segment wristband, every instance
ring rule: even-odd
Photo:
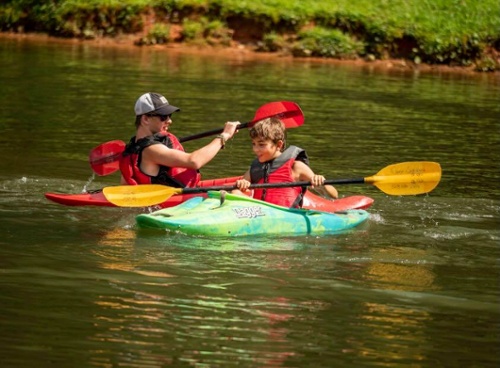
[[[224,149],[225,145],[225,144],[227,140],[224,134],[220,134],[216,137],[220,139],[221,147],[221,149]]]

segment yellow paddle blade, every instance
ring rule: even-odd
[[[145,207],[159,204],[165,201],[173,195],[182,193],[182,188],[175,188],[157,184],[147,184],[145,185],[128,185],[107,187],[103,188],[103,194],[108,201],[120,207]]]
[[[386,194],[393,195],[414,195],[427,193],[433,190],[438,184],[441,178],[441,168],[439,163],[433,162],[420,161],[418,162],[406,162],[390,165],[379,171],[376,175],[365,178],[365,183],[369,183],[374,185]]]

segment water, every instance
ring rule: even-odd
[[[306,367],[412,366],[417,367],[496,367],[499,363],[499,211],[500,85],[498,76],[385,71],[310,61],[252,59],[238,55],[230,57],[138,48],[107,48],[78,43],[49,44],[0,38],[0,129],[0,233],[1,366],[87,366]],[[183,111],[174,117],[173,132],[182,137],[219,127],[227,120],[250,121],[258,107],[270,101],[289,100],[299,103],[306,117],[304,126],[289,131],[288,142],[306,148],[315,171],[329,178],[367,177],[393,162],[430,160],[440,162],[444,177],[432,194],[414,197],[391,197],[368,185],[346,185],[338,188],[341,195],[362,194],[375,198],[370,221],[356,231],[336,236],[314,237],[261,237],[215,240],[137,230],[133,217],[141,210],[124,208],[66,207],[46,201],[44,192],[80,192],[118,183],[118,176],[94,177],[87,162],[90,149],[113,138],[127,140],[133,133],[133,103],[145,90],[163,93]],[[202,171],[205,179],[244,173],[252,157],[247,131],[243,131]],[[185,143],[191,151],[208,140],[204,139]]]

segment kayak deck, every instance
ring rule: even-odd
[[[180,205],[165,209],[159,210],[150,214],[141,214],[136,217],[137,225],[142,228],[156,228],[189,235],[216,237],[233,237],[263,235],[281,235],[290,236],[335,234],[349,230],[366,221],[369,217],[368,211],[360,210],[348,210],[341,212],[333,213],[314,210],[298,209],[291,209],[247,197],[221,192],[208,192],[208,198],[196,197],[188,200]]]

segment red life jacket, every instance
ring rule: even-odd
[[[296,159],[309,165],[309,161],[306,152],[300,148],[295,146],[291,146],[275,159],[261,164],[256,158],[251,164],[250,171],[251,183],[271,183],[294,182],[292,171],[292,167]],[[271,203],[287,207],[300,207],[302,204],[303,196],[307,188],[305,187],[289,187],[287,188],[276,188],[254,189],[253,197]]]
[[[160,133],[140,139],[136,142],[134,137],[132,137],[120,159],[120,170],[124,179],[129,185],[146,184],[161,184],[176,187],[190,187],[195,186],[202,179],[199,171],[185,168],[161,166],[157,175],[153,176],[146,174],[140,169],[140,165],[142,158],[142,153],[144,149],[154,144],[164,144],[169,148],[184,151],[183,147],[177,138],[172,133]]]

